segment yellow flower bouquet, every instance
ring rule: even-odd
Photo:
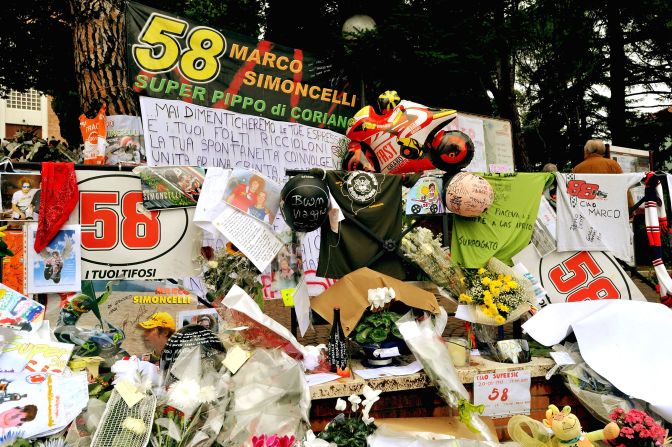
[[[500,325],[518,318],[531,309],[534,296],[531,283],[521,275],[517,274],[514,270],[495,258],[491,258],[485,268],[481,268],[466,275],[467,291],[459,295],[459,304],[456,317],[475,323],[490,325]]]

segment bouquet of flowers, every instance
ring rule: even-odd
[[[618,408],[610,414],[611,420],[617,423],[620,428],[620,432],[618,437],[609,443],[616,447],[648,447],[661,446],[670,442],[666,439],[667,431],[650,416],[644,412],[636,409],[632,409],[626,413],[623,408]]]
[[[229,242],[224,249],[215,251],[212,247],[201,247],[201,255],[197,258],[203,267],[203,278],[205,285],[208,290],[207,295],[208,299],[216,308],[235,283],[253,297],[259,306],[263,308],[262,284],[258,279],[260,272],[248,258],[233,245]]]
[[[492,325],[500,325],[517,318],[530,309],[534,296],[530,293],[531,285],[528,280],[521,276],[516,275],[514,271],[495,258],[491,258],[486,267],[482,268],[467,276],[467,291],[459,295],[459,303],[469,307],[458,309],[457,316],[471,322]]]
[[[180,447],[196,445],[207,446],[213,443],[222,426],[229,401],[230,375],[223,366],[220,371],[215,371],[210,363],[201,362],[200,347],[189,350],[183,350],[173,364],[171,370],[171,375],[177,378],[159,398],[150,443],[154,447]]]
[[[367,447],[367,437],[375,432],[377,427],[374,423],[374,418],[370,417],[369,413],[374,403],[379,400],[380,390],[374,390],[367,385],[363,390],[364,399],[362,400],[360,396],[356,394],[351,395],[348,399],[351,405],[351,412],[347,417],[342,413],[332,420],[326,427],[324,431],[319,434],[319,438],[329,443],[333,443],[338,446],[359,447]],[[347,404],[345,400],[338,398],[335,409],[344,412],[347,408]],[[361,417],[353,417],[360,407],[361,404]],[[314,442],[303,445],[321,445]]]
[[[422,365],[425,372],[442,397],[450,407],[457,408],[460,421],[466,425],[472,432],[479,433],[485,441],[497,441],[497,436],[485,423],[479,416],[484,410],[484,405],[474,405],[469,402],[469,393],[464,386],[458,376],[448,348],[443,338],[437,334],[430,318],[417,322],[409,312],[396,323],[406,343],[416,358]]]
[[[465,290],[463,273],[461,269],[450,257],[450,256],[442,247],[438,237],[435,238],[433,234],[429,229],[421,227],[417,227],[405,235],[401,242],[401,249],[404,255],[426,273],[432,281],[438,286],[446,289],[452,296],[457,297]]]

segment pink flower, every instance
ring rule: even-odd
[[[610,419],[614,420],[615,421],[626,412],[621,408],[616,408],[610,415]]]
[[[273,435],[266,438],[266,447],[278,447],[280,446],[280,442],[279,439],[277,435]]]
[[[296,438],[294,435],[290,436],[285,435],[279,439],[279,447],[291,447],[294,445]]]
[[[651,417],[647,415],[644,419],[644,423],[649,427],[652,427],[655,423],[655,421]]]
[[[645,414],[637,410],[632,409],[629,413],[625,415],[625,422],[633,424],[635,424],[643,422],[643,417],[644,419]]]
[[[253,447],[265,447],[266,443],[266,436],[267,435],[263,434],[261,435],[252,437],[252,441]]]
[[[634,437],[634,430],[630,427],[622,427],[620,431],[621,436],[623,436],[629,439],[633,439]]]
[[[646,429],[642,429],[639,433],[639,437],[642,438],[648,438],[652,437],[651,433],[650,431]]]

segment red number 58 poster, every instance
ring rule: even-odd
[[[77,176],[80,200],[68,223],[81,224],[82,267],[82,279],[102,280],[119,279],[158,279],[186,277],[197,273],[197,267],[193,262],[195,242],[200,240],[199,231],[193,224],[193,209],[178,209],[146,212],[142,207],[142,196],[139,177],[131,173],[103,171],[77,171]]]

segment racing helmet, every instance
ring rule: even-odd
[[[400,98],[396,90],[389,90],[379,95],[378,100],[378,105],[381,113],[387,112],[395,108],[400,102]]]

